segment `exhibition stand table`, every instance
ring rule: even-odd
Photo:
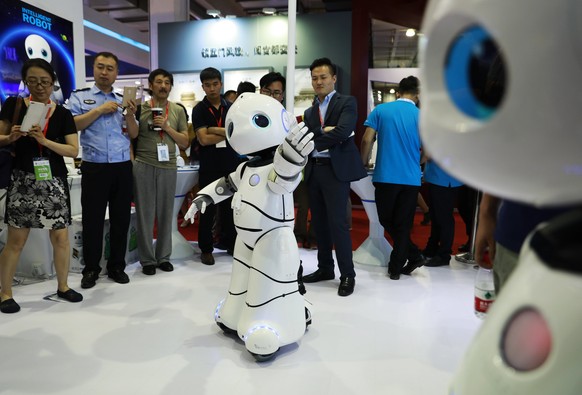
[[[361,200],[369,220],[369,235],[356,251],[353,254],[353,261],[358,264],[380,266],[387,266],[391,254],[392,248],[384,236],[384,229],[379,222],[375,199],[375,188],[372,182],[372,174],[370,171],[368,176],[351,183],[351,189],[358,195]]]

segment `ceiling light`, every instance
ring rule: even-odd
[[[221,17],[220,16],[220,11],[215,9],[210,9],[206,11],[207,15],[211,16],[215,18]]]
[[[262,9],[262,12],[267,15],[272,15],[276,13],[276,8],[266,7]]]
[[[411,37],[415,36],[416,32],[414,29],[407,29],[406,31],[406,35],[407,37]]]

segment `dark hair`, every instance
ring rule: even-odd
[[[327,66],[332,76],[335,76],[337,72],[337,68],[336,68],[335,64],[333,64],[329,58],[318,58],[313,61],[309,68],[311,72],[315,68],[323,66]]]
[[[260,80],[259,85],[260,83],[260,88],[264,88],[270,85],[274,82],[278,81],[282,83],[283,92],[284,90],[285,92],[286,84],[286,80],[284,76],[278,72],[270,72],[263,76]]]
[[[242,81],[244,82],[240,82],[237,88],[236,94],[239,95],[246,92],[250,92],[255,93],[256,91],[256,87],[252,82],[248,81]]]
[[[398,91],[400,95],[405,94],[418,94],[419,92],[419,87],[420,83],[418,78],[414,76],[410,76],[401,80],[399,84]]]
[[[29,59],[25,61],[21,69],[22,80],[25,80],[27,75],[28,70],[32,67],[37,67],[42,69],[47,72],[50,76],[53,83],[55,82],[56,78],[56,74],[52,66],[46,60],[39,58],[32,58],[34,59]]]
[[[181,109],[183,109],[186,116],[187,122],[189,121],[189,117],[188,112],[186,108],[183,104],[179,102],[176,102],[174,103],[181,107],[183,108]]]
[[[200,76],[200,80],[203,84],[205,80],[210,80],[217,79],[222,82],[222,77],[220,72],[216,69],[212,67],[208,67],[201,71]]]
[[[226,90],[228,91],[224,92],[223,96],[225,97],[233,94],[236,95],[237,95],[237,92],[234,90]]]
[[[150,73],[148,77],[148,83],[153,84],[155,77],[159,75],[169,78],[171,84],[173,87],[173,75],[165,69],[159,68]]]
[[[119,67],[119,61],[118,57],[114,54],[113,53],[104,51],[105,52],[100,52],[96,54],[94,58],[94,62],[99,57],[112,58],[115,62],[118,67]]]

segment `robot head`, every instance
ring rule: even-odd
[[[26,53],[29,59],[40,58],[45,60],[50,63],[52,59],[52,53],[48,42],[42,37],[35,34],[33,34],[28,36],[25,40],[25,45]]]
[[[296,121],[294,117],[284,109],[281,103],[269,96],[255,93],[243,93],[234,102],[227,113],[225,126],[227,139],[229,143],[236,152],[243,155],[251,155],[258,152],[281,144],[289,131]]]
[[[494,195],[537,205],[569,204],[582,201],[582,138],[580,115],[582,96],[578,94],[577,87],[582,86],[582,2],[562,0],[549,3],[542,0],[519,0],[508,2],[497,0],[434,0],[427,6],[422,28],[424,35],[420,45],[422,94],[421,131],[425,147],[431,156],[447,171],[465,182]],[[539,20],[552,29],[540,29]]]

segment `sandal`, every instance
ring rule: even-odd
[[[58,290],[57,291],[57,295],[58,297],[66,300],[73,303],[81,302],[83,299],[83,295],[77,292],[72,289],[68,289],[67,291],[62,292]]]

